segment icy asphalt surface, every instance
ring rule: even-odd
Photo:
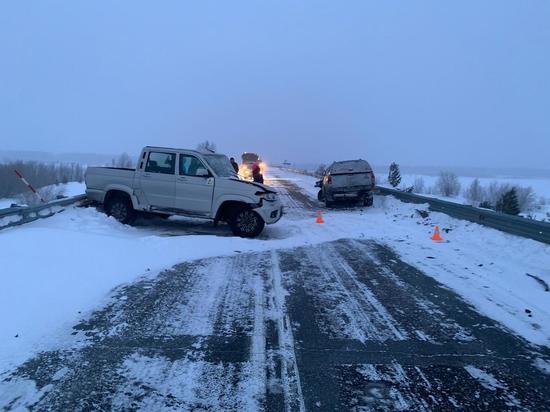
[[[340,411],[345,410],[550,410],[550,376],[535,365],[541,359],[550,359],[550,349],[531,345],[466,304],[459,296],[403,261],[390,248],[374,241],[343,239],[318,245],[182,263],[156,276],[117,288],[110,303],[73,327],[67,347],[43,353],[21,365],[0,384],[0,407],[7,410],[25,407],[37,410],[274,410]],[[319,206],[290,182],[278,181],[289,219],[310,218]]]

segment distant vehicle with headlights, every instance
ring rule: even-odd
[[[366,206],[373,206],[373,193],[375,186],[375,176],[371,167],[367,161],[359,159],[357,160],[351,160],[334,162],[326,169],[322,180],[316,182],[315,186],[320,188],[318,195],[319,200],[325,202],[327,207],[333,206],[336,202],[349,201],[356,201]]]
[[[242,155],[242,161],[241,166],[239,170],[239,174],[245,178],[250,179],[252,178],[252,172],[255,164],[258,164],[261,170],[262,175],[265,170],[265,163],[263,162],[258,154],[250,152],[244,152]]]
[[[227,156],[214,153],[206,153],[190,150],[147,146],[142,150],[135,169],[108,167],[88,167],[85,179],[87,196],[91,200],[104,205],[105,212],[119,221],[126,224],[131,223],[139,212],[155,213],[161,215],[179,215],[209,219],[215,222],[224,221],[228,223],[234,235],[245,237],[254,237],[259,235],[266,224],[276,223],[282,217],[283,207],[275,190],[266,185],[245,181],[237,176]]]

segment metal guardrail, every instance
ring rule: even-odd
[[[436,212],[441,212],[453,217],[473,222],[505,232],[539,241],[550,245],[550,223],[528,219],[496,212],[491,210],[479,208],[468,205],[464,205],[439,199],[396,190],[378,186],[377,189],[380,194],[385,195],[391,195],[404,202],[420,204],[429,204],[429,209]]]
[[[50,217],[63,210],[63,207],[82,201],[86,199],[86,195],[85,194],[69,197],[30,207],[17,206],[4,209],[0,209],[0,230],[6,228],[31,222],[38,219]]]

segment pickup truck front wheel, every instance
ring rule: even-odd
[[[126,224],[130,224],[134,221],[136,217],[136,213],[129,199],[125,197],[121,196],[113,196],[106,202],[105,206],[105,210],[108,215],[113,217],[121,223]]]
[[[264,220],[253,209],[244,208],[236,211],[229,220],[230,227],[234,235],[246,238],[252,238],[258,236],[262,231],[265,225]]]

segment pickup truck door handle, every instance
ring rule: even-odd
[[[144,173],[142,176],[142,177],[149,178],[151,177],[151,174],[149,173]]]

